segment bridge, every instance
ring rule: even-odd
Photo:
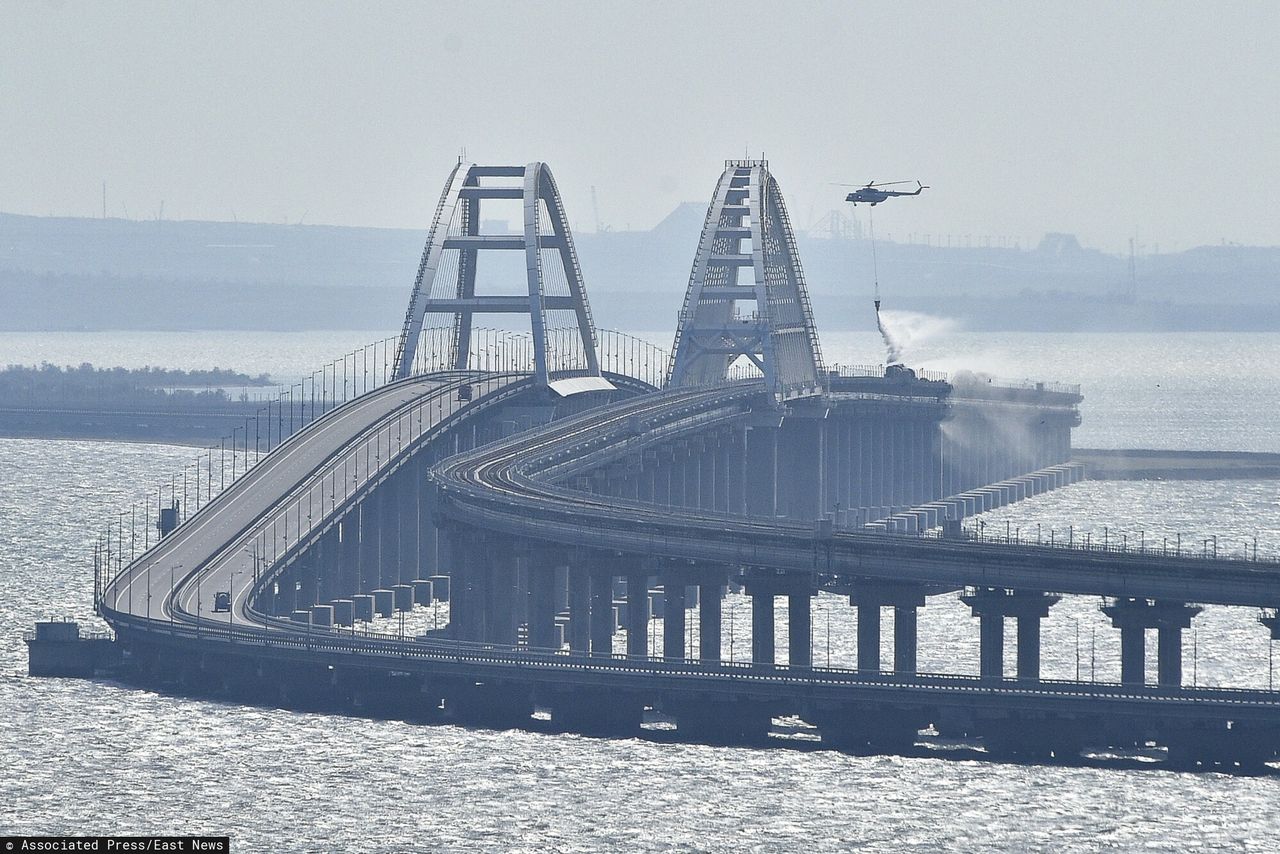
[[[796,716],[816,727],[824,743],[851,750],[910,750],[924,729],[975,738],[993,755],[1072,761],[1086,748],[1124,751],[1158,744],[1173,764],[1257,769],[1280,750],[1280,692],[1184,686],[1181,637],[1204,603],[1271,608],[1280,603],[1280,564],[1087,543],[979,537],[961,524],[967,516],[1074,482],[1070,437],[1081,399],[1077,388],[928,375],[905,368],[827,368],[780,190],[764,161],[729,161],[720,179],[701,235],[673,352],[595,329],[563,206],[547,166],[457,166],[437,208],[394,357],[355,352],[299,384],[268,414],[266,443],[231,442],[231,478],[214,452],[111,527],[95,547],[95,606],[115,631],[134,677],[273,703],[322,704],[506,726],[528,725],[535,711],[563,729],[636,734],[648,714],[673,720],[680,737],[717,742],[762,742],[776,716]],[[1047,680],[1040,676],[1040,626],[1063,594],[1099,595],[1122,639],[1121,683]],[[916,628],[927,596],[960,590],[977,620],[981,652],[978,676],[919,673]],[[857,610],[857,668],[819,667],[813,663],[811,600],[820,590],[845,595]],[[724,660],[722,601],[730,587],[751,598],[750,661]],[[369,622],[447,599],[447,621],[424,632],[373,632]],[[525,275],[517,285],[485,297],[482,257],[522,251]],[[480,204],[504,200],[521,205],[521,234],[482,234]],[[529,315],[529,335],[473,327],[476,313]],[[893,662],[881,662],[881,612],[893,608]],[[1005,669],[1005,619],[1017,621],[1013,676]],[[1146,629],[1157,630],[1155,683],[1146,671]],[[776,649],[778,597],[786,601],[787,649]],[[661,609],[662,638],[650,649],[650,622]],[[696,650],[685,632],[692,618],[700,628]]]

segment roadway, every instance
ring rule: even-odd
[[[487,530],[572,545],[731,565],[752,565],[798,572],[820,571],[887,580],[998,587],[1088,595],[1164,599],[1175,601],[1259,607],[1280,605],[1280,564],[1270,561],[1201,557],[1144,551],[952,539],[906,534],[841,531],[819,540],[812,525],[780,519],[748,518],[692,508],[668,508],[566,488],[572,477],[608,459],[638,453],[646,447],[693,431],[742,419],[758,389],[748,383],[713,389],[670,391],[625,401],[609,408],[557,422],[532,435],[517,436],[443,461],[433,471],[446,515]]]
[[[247,633],[274,627],[250,609],[252,588],[261,568],[272,563],[341,515],[356,495],[374,483],[416,444],[424,440],[468,405],[458,400],[458,387],[472,384],[475,398],[528,383],[525,375],[453,372],[412,378],[390,384],[356,398],[294,434],[108,584],[102,596],[108,619],[123,616],[163,623],[184,622],[242,627]],[[231,592],[231,611],[212,613],[214,591]]]

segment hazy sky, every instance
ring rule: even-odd
[[[706,204],[725,159],[765,151],[799,227],[844,204],[839,182],[920,178],[934,187],[922,197],[876,208],[878,232],[1007,235],[1035,239],[1046,230],[1076,232],[1085,243],[1118,250],[1132,234],[1167,251],[1202,243],[1280,244],[1280,51],[1280,3],[689,3],[256,3],[31,2],[0,0],[0,211],[98,216],[105,179],[109,215],[153,218],[164,199],[166,217],[256,220],[426,228],[446,175],[462,147],[477,162],[549,162],[578,230],[592,228],[590,187],[596,186],[601,220],[615,228],[652,226],[682,200]]]

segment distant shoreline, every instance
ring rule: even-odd
[[[1072,459],[1084,464],[1087,480],[1215,480],[1244,479],[1251,480],[1280,479],[1280,453],[1229,451],[1138,449],[1090,449],[1078,448],[1073,450]]]

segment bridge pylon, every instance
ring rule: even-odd
[[[452,321],[452,334],[447,344],[447,365],[454,369],[467,369],[474,317],[478,314],[529,314],[533,344],[532,367],[538,383],[554,386],[554,378],[600,377],[595,330],[578,260],[564,208],[550,169],[542,161],[508,167],[459,162],[451,174],[436,209],[418,270],[397,349],[394,375],[398,379],[413,375],[425,321],[432,315],[441,316],[441,326]],[[483,254],[503,251],[524,253],[524,292],[477,294],[478,261]],[[518,235],[482,232],[481,203],[493,200],[520,201],[523,213],[523,229]],[[602,378],[594,385],[610,387]]]
[[[720,178],[706,216],[678,326],[668,374],[669,388],[713,384],[727,379],[734,364],[743,356],[760,371],[769,390],[782,399],[819,393],[822,362],[817,332],[793,233],[780,190],[765,160],[728,160]],[[747,302],[755,305],[747,311],[742,310]]]

